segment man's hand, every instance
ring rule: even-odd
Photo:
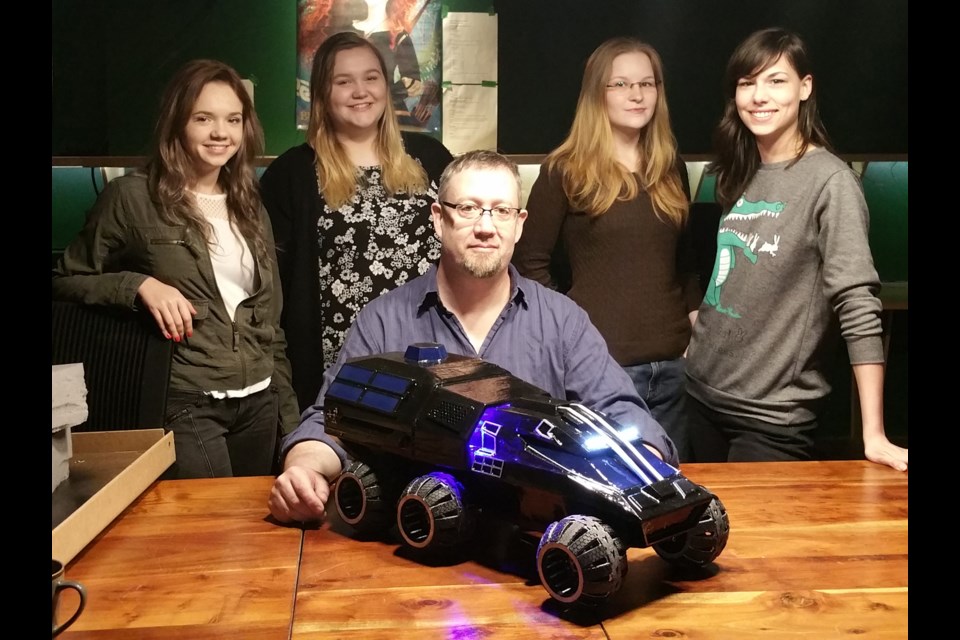
[[[326,504],[330,495],[330,485],[322,474],[310,468],[298,466],[290,466],[277,478],[271,491],[268,504],[271,513],[278,521],[286,523],[316,521],[324,519],[326,511]]]
[[[275,481],[268,500],[269,511],[275,519],[283,523],[318,521],[323,519],[326,513],[326,504],[329,499],[332,481],[341,471],[340,459],[331,447],[325,443],[313,440],[298,442],[287,453],[284,459],[284,470]]]

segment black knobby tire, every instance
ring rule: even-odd
[[[352,461],[338,478],[334,491],[335,504],[340,518],[359,532],[365,534],[383,533],[390,528],[395,501],[381,483],[380,479],[370,466],[360,461]]]
[[[411,481],[403,491],[397,506],[397,524],[404,542],[410,547],[422,551],[450,550],[468,539],[472,533],[474,524],[472,515],[465,506],[463,495],[463,486],[450,474],[434,472]]]
[[[729,536],[729,521],[726,510],[721,501],[715,497],[704,512],[696,526],[684,533],[652,546],[659,556],[672,564],[685,568],[693,568],[702,567],[710,563],[718,557],[725,547]]]
[[[628,566],[625,547],[612,528],[593,516],[571,515],[549,525],[541,538],[537,551],[537,567],[541,582],[552,598],[564,603],[600,604],[620,589]]]

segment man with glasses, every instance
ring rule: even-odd
[[[517,166],[512,160],[493,151],[471,151],[454,159],[441,175],[438,201],[432,205],[433,225],[442,246],[440,262],[423,275],[375,299],[359,313],[344,342],[336,363],[327,370],[316,403],[302,414],[300,425],[282,441],[283,471],[275,482],[268,503],[272,515],[281,522],[314,521],[323,518],[332,483],[345,465],[348,455],[324,430],[323,403],[326,391],[341,365],[350,358],[380,353],[404,351],[410,344],[432,342],[443,344],[449,353],[478,357],[496,364],[560,399],[576,400],[625,424],[637,427],[646,446],[671,465],[678,466],[676,448],[648,410],[626,373],[610,356],[606,344],[583,310],[566,296],[520,276],[510,262],[528,212],[518,206],[521,188]]]

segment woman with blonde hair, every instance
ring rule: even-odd
[[[702,296],[697,280],[687,226],[689,211],[688,180],[670,124],[660,56],[653,47],[632,37],[616,37],[601,44],[587,60],[574,120],[566,140],[546,158],[528,199],[529,218],[513,259],[520,273],[567,294],[585,309],[605,339],[613,357],[628,373],[652,412],[676,444],[682,461],[689,456],[684,416],[684,354]]]
[[[263,133],[252,102],[237,71],[216,60],[195,60],[185,65],[170,81],[162,100],[154,148],[144,169],[112,180],[98,198],[80,234],[65,251],[53,274],[53,298],[149,312],[165,338],[175,342],[167,401],[165,429],[174,433],[176,459],[167,476],[185,478],[272,474],[278,431],[296,428],[300,416],[291,384],[283,331],[279,328],[282,300],[271,228],[260,197],[253,161],[263,150]]]
[[[336,360],[346,332],[361,308],[379,295],[423,273],[439,256],[439,243],[431,227],[430,206],[436,199],[437,180],[453,156],[440,142],[424,134],[400,131],[390,97],[385,62],[375,46],[353,32],[341,32],[328,37],[315,52],[311,74],[311,110],[306,142],[288,150],[272,162],[261,179],[263,197],[273,225],[284,292],[288,302],[281,322],[287,334],[294,384],[301,410],[312,405],[321,386],[323,371]]]

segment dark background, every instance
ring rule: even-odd
[[[726,61],[736,44],[755,29],[777,25],[797,30],[806,40],[812,53],[823,119],[841,154],[907,154],[907,0],[463,0],[446,0],[448,10],[495,10],[499,16],[499,72],[498,147],[503,153],[546,154],[563,139],[571,123],[585,61],[594,48],[612,35],[635,35],[655,45],[665,62],[665,84],[674,127],[683,155],[710,154],[710,131],[722,112],[721,82]],[[54,0],[52,14],[52,156],[145,155],[162,88],[178,67],[194,57],[211,57],[223,60],[254,81],[256,107],[265,127],[268,155],[277,155],[304,139],[295,126],[296,0]]]

